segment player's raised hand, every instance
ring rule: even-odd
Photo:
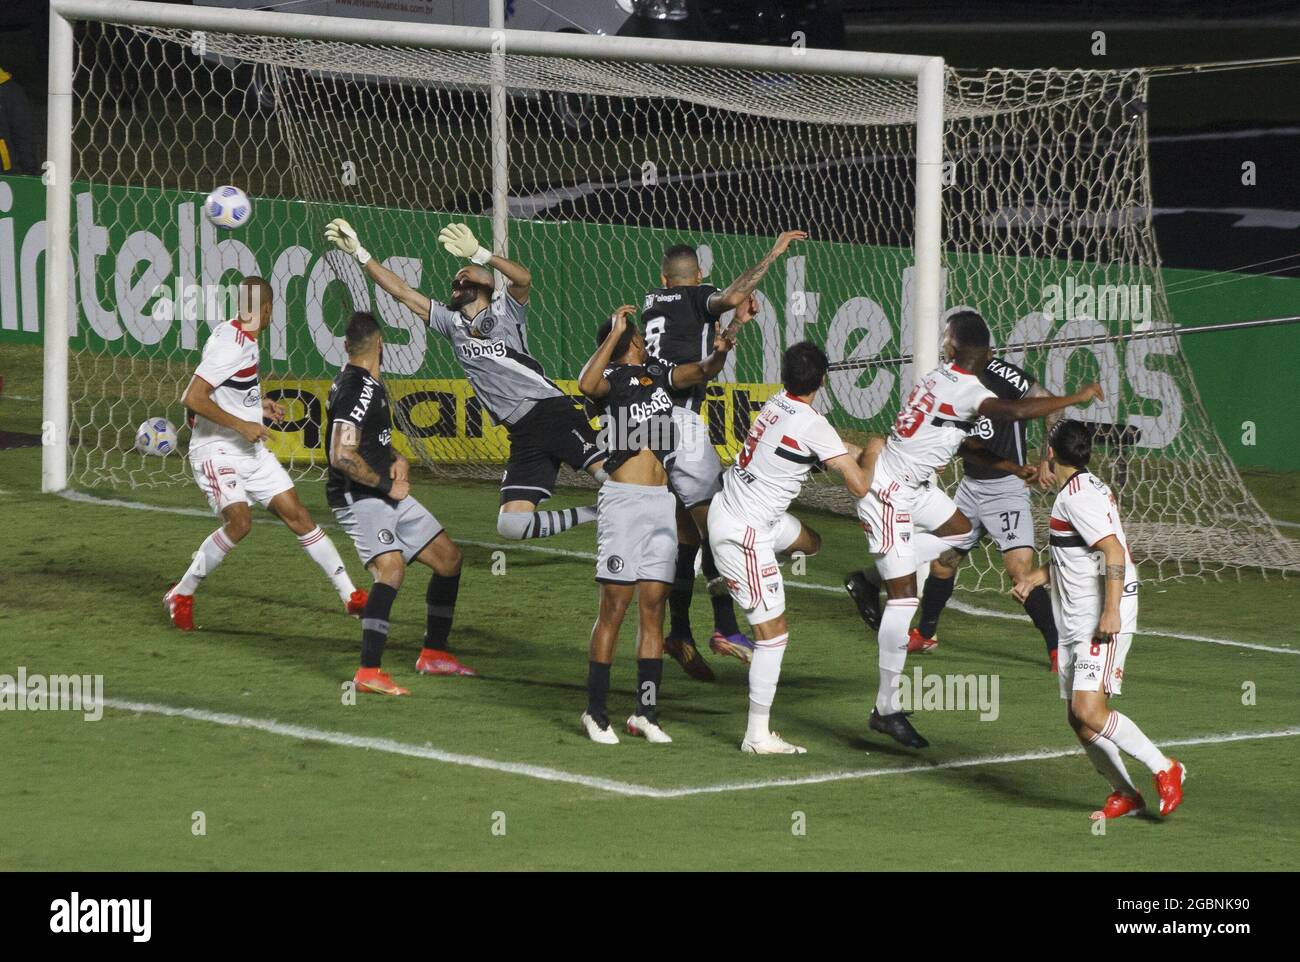
[[[1055,477],[1053,467],[1051,461],[1045,459],[1040,462],[1038,468],[1038,477],[1037,482],[1040,488],[1044,490],[1048,490],[1054,485]]]
[[[1091,382],[1084,385],[1077,393],[1080,398],[1080,403],[1087,403],[1093,400],[1104,400],[1104,394],[1100,385],[1096,382]]]
[[[611,317],[611,332],[620,335],[626,330],[631,317],[638,309],[632,305],[622,305],[615,310]]]
[[[485,264],[491,256],[491,252],[482,247],[468,226],[460,223],[453,223],[446,226],[439,232],[438,239],[446,251],[459,258],[468,259],[479,265]]]
[[[1037,466],[1030,464],[1016,466],[1013,473],[1027,484],[1031,484],[1037,479],[1039,471]]]
[[[255,443],[267,439],[270,433],[268,428],[260,422],[255,422],[247,421],[240,424],[236,429],[241,436],[250,443]]]
[[[393,500],[398,501],[402,500],[410,495],[410,488],[409,481],[402,479],[396,479],[392,481],[391,487],[388,493],[388,497]]]
[[[804,240],[808,238],[808,232],[801,230],[788,230],[781,233],[778,237],[772,249],[773,254],[778,255],[783,254],[788,248],[791,243],[796,240]]]
[[[344,218],[337,218],[328,223],[324,231],[326,240],[340,250],[354,257],[363,266],[371,258],[367,250],[360,244],[358,236],[354,228]]]
[[[409,481],[409,461],[401,456],[396,456],[390,468],[390,478],[395,481]]]

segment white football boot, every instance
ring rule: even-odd
[[[756,754],[803,754],[807,752],[804,747],[795,745],[786,741],[776,732],[769,732],[766,736],[752,739],[747,735],[742,742],[741,747],[742,752]]]
[[[584,712],[581,717],[581,723],[587,736],[593,741],[602,744],[619,744],[619,739],[610,725],[602,729],[590,714]]]
[[[632,715],[626,720],[627,733],[644,737],[650,744],[668,744],[674,740],[656,723],[641,715]]]

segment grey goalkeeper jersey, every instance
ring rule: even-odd
[[[429,327],[448,340],[477,397],[495,422],[509,426],[518,422],[540,401],[563,395],[563,391],[547,377],[540,363],[528,354],[525,328],[527,307],[517,301],[505,291],[489,306],[472,319],[431,300]]]

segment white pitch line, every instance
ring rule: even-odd
[[[507,762],[374,737],[355,735],[206,710],[105,698],[103,706],[123,711],[187,719],[342,747],[357,748],[527,777],[538,780],[571,784],[624,796],[663,799],[698,795],[805,786],[860,779],[1062,758],[1083,753],[1081,747],[1014,754],[983,756],[929,764],[830,772],[814,775],[666,789],[581,774],[531,764]],[[1299,736],[1300,727],[1266,732],[1240,732],[1161,741],[1162,746],[1176,747]]]
[[[1165,638],[1290,655],[1300,655],[1300,649],[1280,646],[1273,646],[1178,632],[1142,628],[1136,633],[1140,636]],[[146,503],[100,498],[70,489],[58,493],[62,497],[73,502],[199,517],[212,517],[211,512],[198,509],[152,505]],[[458,544],[492,550],[530,552],[595,561],[596,555],[591,552],[522,543],[498,543],[456,538]],[[963,614],[1029,623],[1026,615],[979,607],[953,599],[946,606]],[[838,594],[843,593],[843,588],[790,579],[784,583],[789,587]],[[261,523],[280,524],[275,519],[259,519]],[[335,528],[338,526],[325,521],[320,527]]]

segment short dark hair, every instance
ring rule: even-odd
[[[1060,420],[1053,428],[1049,436],[1049,443],[1057,462],[1080,469],[1086,468],[1090,459],[1093,442],[1093,432],[1082,422],[1075,420]]]
[[[627,325],[622,335],[616,344],[611,358],[616,359],[623,356],[629,348],[632,340],[638,330],[636,321],[629,317],[627,321]],[[596,337],[596,344],[598,348],[611,333],[613,325],[613,318],[609,317],[603,322],[598,329]]]
[[[345,332],[344,343],[346,353],[350,356],[355,356],[368,348],[373,338],[380,333],[381,328],[375,317],[369,312],[358,311],[353,313],[349,319]]]
[[[661,273],[667,277],[681,277],[695,272],[699,267],[698,256],[694,247],[688,244],[678,244],[669,247],[665,250],[661,262]]]
[[[783,355],[781,371],[783,385],[791,394],[803,396],[811,393],[820,387],[825,377],[829,363],[827,356],[821,348],[809,341],[803,341],[790,346]]]
[[[988,349],[991,343],[990,333],[987,324],[980,314],[972,310],[963,310],[950,315],[947,322],[951,327],[955,345],[960,349]]]

